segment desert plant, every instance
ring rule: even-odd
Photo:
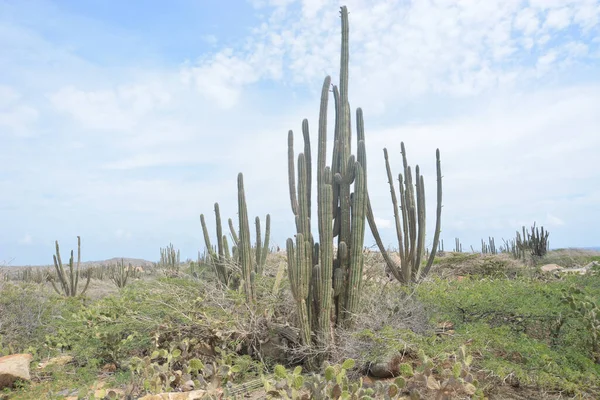
[[[180,262],[180,253],[179,249],[175,251],[173,244],[171,243],[166,248],[160,248],[160,256],[159,267],[168,271],[176,274],[179,272]]]
[[[128,279],[130,275],[134,273],[134,270],[130,262],[129,266],[125,266],[124,260],[121,258],[121,263],[117,262],[117,264],[110,269],[110,278],[115,284],[118,288],[124,288],[127,284]]]
[[[250,239],[250,233],[244,187],[243,178],[243,173],[238,173],[238,206],[239,228],[240,232],[239,235],[238,250],[244,290],[246,296],[246,300],[250,303],[254,302],[255,296],[254,280],[256,274],[252,267],[252,257]]]
[[[270,216],[268,213],[266,216],[266,223],[265,230],[264,243],[262,242],[260,218],[258,216],[255,218],[256,230],[256,241],[255,250],[256,254],[255,263],[255,271],[258,275],[262,275],[266,261],[267,256],[269,253],[270,227]]]
[[[425,240],[426,216],[424,179],[420,173],[419,166],[415,166],[415,183],[413,187],[413,177],[411,167],[408,165],[404,143],[400,143],[404,169],[404,175],[398,174],[400,201],[399,208],[389,162],[387,149],[384,148],[384,157],[394,212],[395,225],[399,246],[400,265],[396,264],[387,254],[387,250],[379,239],[378,244],[389,269],[398,280],[404,283],[414,282],[427,275],[432,266],[437,251],[441,226],[442,187],[441,165],[439,148],[436,151],[437,191],[437,204],[436,223],[431,251],[425,265],[421,266],[421,260],[425,253]]]
[[[327,109],[331,79],[328,75],[323,83],[319,116],[317,169],[316,173],[317,189],[317,215],[319,239],[317,244],[311,232],[312,208],[311,200],[312,182],[312,161],[309,128],[306,118],[302,123],[304,151],[297,156],[298,187],[296,189],[295,162],[292,130],[288,134],[288,175],[291,206],[296,222],[296,240],[287,239],[288,271],[292,292],[297,304],[303,345],[309,347],[313,345],[311,332],[317,332],[319,347],[327,350],[332,340],[332,318],[336,325],[349,325],[356,310],[362,284],[364,231],[367,206],[366,159],[362,110],[357,109],[357,156],[351,155],[351,137],[350,108],[348,100],[349,33],[348,10],[344,5],[341,9],[342,30],[340,74],[340,87],[333,86],[335,106],[335,133],[331,168],[326,166],[327,122]],[[337,236],[337,257],[334,258],[334,240]]]
[[[481,254],[498,254],[497,247],[496,249],[495,241],[493,237],[489,237],[487,244],[484,239],[481,239],[482,248],[481,252],[483,253]]]
[[[231,270],[228,268],[231,263],[231,258],[227,237],[223,234],[219,204],[215,202],[214,209],[216,221],[217,247],[216,251],[212,246],[204,215],[205,214],[201,214],[200,217],[206,249],[209,255],[211,264],[214,266],[217,275],[219,279],[224,285],[228,285],[231,277]]]
[[[59,295],[63,295],[69,297],[73,297],[77,296],[77,290],[81,273],[80,269],[81,257],[80,251],[81,243],[80,236],[77,236],[78,242],[77,251],[78,249],[77,266],[74,268],[74,260],[73,249],[71,252],[68,271],[65,270],[62,263],[58,241],[55,241],[56,253],[53,257],[55,271],[60,285],[61,291],[56,284],[53,277],[49,274],[49,279],[53,288]],[[84,287],[79,295],[83,295],[86,291],[89,285],[91,279],[91,275],[90,271],[86,271],[87,279]]]
[[[387,399],[401,398],[401,389],[405,387],[406,381],[402,376],[391,382],[380,382],[372,387],[366,387],[362,379],[356,380],[350,379],[348,371],[354,368],[356,362],[352,359],[346,359],[342,364],[326,365],[322,374],[314,374],[307,376],[302,375],[302,367],[299,366],[289,373],[281,364],[275,366],[273,379],[263,379],[267,398],[281,398],[294,400],[311,399],[372,399],[376,398]]]
[[[477,389],[478,382],[470,371],[470,367],[472,362],[472,356],[466,354],[466,349],[464,345],[459,348],[458,353],[449,355],[448,359],[452,364],[452,368],[441,368],[441,373],[438,378],[433,373],[436,368],[434,362],[421,351],[420,353],[421,365],[420,369],[414,376],[414,383],[422,385],[421,391],[435,393],[435,399],[444,400],[449,400],[461,396],[466,395],[474,399],[480,399],[484,398],[482,392]],[[411,392],[411,398],[417,399],[421,399],[421,393],[414,388]]]
[[[590,296],[586,296],[583,291],[575,287],[571,287],[568,291],[565,292],[562,298],[562,303],[569,305],[571,309],[575,312],[578,317],[582,319],[589,335],[588,339],[593,359],[598,364],[600,364],[600,307],[597,300]]]

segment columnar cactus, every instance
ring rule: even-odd
[[[165,248],[160,248],[160,257],[159,266],[172,272],[178,273],[180,265],[180,249],[175,250],[173,244],[171,243]]]
[[[206,224],[204,214],[200,215],[201,224],[206,248],[210,257],[211,263],[215,268],[218,278],[223,284],[228,285],[231,275],[229,267],[231,260],[229,253],[229,246],[227,241],[227,237],[223,234],[219,204],[215,202],[214,207],[216,222],[217,246],[217,250],[216,252],[211,243],[210,238]]]
[[[52,278],[50,281],[52,286],[59,295],[63,295],[67,297],[73,297],[77,296],[77,290],[79,282],[79,278],[81,273],[80,269],[81,257],[80,251],[81,243],[80,236],[77,236],[78,242],[78,255],[76,268],[74,265],[74,260],[73,249],[71,252],[68,272],[64,269],[61,258],[58,241],[55,242],[56,251],[56,255],[53,256],[54,265],[59,282],[62,290],[59,289]],[[79,295],[83,295],[86,291],[89,285],[91,279],[91,275],[88,270],[86,283],[83,289],[79,294]]]
[[[123,288],[126,286],[129,276],[134,273],[133,267],[132,267],[131,263],[126,267],[122,258],[120,264],[119,262],[114,266],[110,267],[110,278],[115,284],[118,288]]]
[[[335,105],[335,132],[331,167],[327,166],[327,111],[331,77],[326,77],[322,88],[318,132],[318,144],[316,177],[317,185],[317,201],[318,243],[312,235],[311,222],[313,216],[311,200],[312,186],[312,157],[308,121],[303,119],[302,128],[305,150],[297,156],[297,188],[296,179],[293,131],[288,132],[288,175],[291,207],[295,216],[296,230],[296,241],[288,239],[287,243],[289,276],[292,290],[297,303],[302,339],[305,345],[312,345],[311,332],[316,332],[319,345],[325,350],[330,346],[333,336],[332,325],[348,325],[357,309],[362,284],[364,232],[368,200],[366,178],[366,157],[362,109],[357,109],[357,157],[351,154],[351,134],[350,111],[348,99],[348,68],[349,64],[348,41],[348,12],[346,7],[341,7],[342,29],[340,79],[340,87],[333,86]],[[337,236],[338,252],[334,256],[334,240]]]
[[[262,243],[261,234],[261,228],[260,219],[258,216],[255,218],[256,230],[256,241],[255,250],[256,254],[255,265],[255,270],[258,275],[262,275],[266,261],[267,256],[269,252],[270,228],[270,215],[267,213],[266,220],[265,235],[264,239],[264,243]]]
[[[254,282],[255,272],[252,267],[252,259],[250,239],[250,233],[244,187],[243,178],[243,173],[238,173],[238,205],[239,227],[239,241],[237,246],[242,274],[242,278],[247,301],[250,303],[254,302],[255,297],[254,292]]]
[[[440,152],[436,149],[437,195],[437,204],[436,221],[432,249],[426,262],[422,265],[421,260],[425,253],[425,232],[426,224],[424,178],[420,173],[419,166],[416,166],[414,184],[411,166],[408,165],[404,143],[400,143],[404,170],[404,175],[399,174],[398,178],[399,182],[400,208],[398,204],[392,174],[389,162],[387,149],[384,149],[384,156],[394,212],[395,225],[399,246],[400,265],[396,264],[390,257],[377,232],[375,224],[371,220],[372,214],[369,210],[369,222],[378,246],[386,262],[388,268],[397,279],[404,283],[414,282],[427,275],[432,265],[438,248],[441,225],[442,192]]]

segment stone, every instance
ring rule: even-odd
[[[31,379],[30,374],[30,363],[33,357],[31,354],[15,354],[0,358],[0,390],[8,387],[12,387],[17,380],[29,381]]]
[[[38,369],[43,369],[49,366],[63,366],[72,362],[74,358],[72,356],[66,355],[65,355],[57,357],[51,358],[38,364]]]
[[[166,393],[151,395],[147,395],[140,398],[137,400],[199,400],[204,398],[208,394],[216,394],[205,390],[193,390],[195,391],[184,392],[180,392]]]
[[[184,392],[189,392],[194,390],[195,388],[195,384],[193,380],[188,380],[181,386],[181,390]]]
[[[562,269],[562,267],[556,264],[546,264],[540,268],[542,272],[552,272],[557,271]]]

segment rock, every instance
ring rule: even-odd
[[[181,386],[181,390],[184,392],[189,392],[194,390],[195,388],[195,384],[193,380],[188,380]]]
[[[140,398],[137,400],[199,400],[205,398],[206,395],[211,393],[205,390],[193,390],[195,391],[183,392],[165,393],[153,395],[147,395]]]
[[[73,361],[74,357],[67,355],[62,355],[64,356],[55,357],[47,360],[38,364],[38,369],[43,369],[49,366],[63,366]]]
[[[556,264],[546,264],[540,268],[542,272],[553,272],[558,270],[562,270],[563,268]]]
[[[7,387],[12,387],[17,380],[21,380],[30,381],[30,371],[29,369],[30,363],[33,357],[31,354],[16,354],[3,357],[0,357],[0,390]]]
[[[593,261],[591,262],[582,268],[589,269],[590,269],[594,267],[600,266],[600,263],[596,261]]]

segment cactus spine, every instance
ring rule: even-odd
[[[80,251],[81,243],[80,236],[77,236],[78,244],[77,250],[78,250],[77,264],[75,268],[74,263],[74,255],[72,249],[69,261],[69,268],[68,272],[64,269],[61,258],[58,241],[55,242],[56,251],[56,255],[53,256],[54,265],[58,279],[60,283],[62,291],[60,291],[52,278],[50,281],[54,289],[59,295],[63,295],[69,297],[73,297],[77,296],[77,288],[79,283],[81,256]],[[91,278],[91,274],[87,273],[87,278],[86,283],[83,289],[78,295],[83,295],[86,291],[89,285]]]
[[[289,278],[292,290],[297,303],[302,339],[305,345],[311,345],[311,332],[315,331],[319,346],[326,352],[333,338],[333,324],[349,326],[353,314],[357,311],[362,283],[364,231],[368,203],[366,169],[366,157],[362,109],[357,109],[357,157],[351,154],[351,132],[350,109],[348,98],[348,70],[349,62],[348,41],[349,35],[348,12],[345,6],[341,8],[342,31],[340,74],[340,87],[333,86],[335,106],[335,132],[331,167],[327,166],[327,112],[331,79],[328,75],[322,86],[319,119],[316,181],[317,185],[317,214],[319,241],[315,243],[311,229],[312,157],[308,121],[303,119],[302,128],[305,150],[297,156],[297,183],[294,159],[294,139],[292,130],[288,134],[288,176],[291,208],[295,216],[296,228],[296,242],[288,238],[287,245]],[[337,236],[338,253],[334,258],[334,240]]]

